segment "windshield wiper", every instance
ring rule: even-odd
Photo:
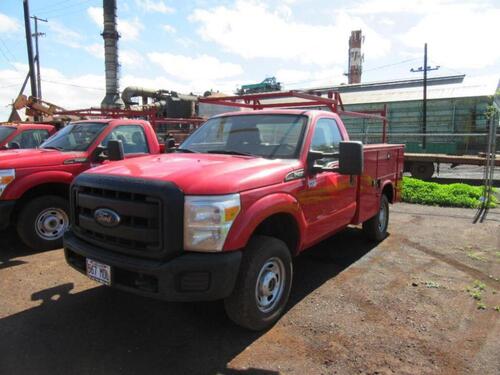
[[[64,151],[64,148],[55,146],[45,146],[40,148],[45,149],[54,149],[60,151]]]
[[[191,150],[191,149],[182,148],[178,148],[174,150],[176,151],[174,152],[189,153],[198,153],[198,151]]]
[[[208,153],[222,154],[235,155],[252,156],[256,156],[254,154],[248,153],[243,152],[234,150],[209,150],[205,152]]]

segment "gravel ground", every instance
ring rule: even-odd
[[[254,333],[243,330],[228,321],[220,303],[169,303],[147,299],[99,286],[66,266],[61,250],[39,253],[23,248],[16,237],[6,232],[0,234],[0,374],[299,374],[500,374],[500,313],[493,308],[500,305],[500,210],[492,210],[487,223],[471,225],[474,210],[454,209],[399,204],[392,207],[390,236],[379,244],[367,242],[358,228],[352,228],[325,241],[295,260],[294,285],[288,312],[274,327],[266,332]],[[478,291],[485,309],[478,309],[478,302],[467,291]]]

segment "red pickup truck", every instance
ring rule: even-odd
[[[13,149],[30,149],[39,147],[46,139],[56,132],[56,128],[52,125],[36,124],[26,124],[9,124],[0,126],[0,150]]]
[[[6,229],[11,223],[15,226],[20,237],[25,244],[35,249],[50,249],[62,247],[62,235],[69,225],[69,206],[68,197],[70,185],[75,176],[90,168],[107,162],[111,157],[106,156],[108,141],[121,141],[126,157],[132,157],[160,153],[160,147],[155,132],[148,122],[140,120],[90,120],[71,123],[46,141],[38,149],[20,150],[9,150],[0,152],[0,229]]]
[[[68,264],[98,282],[143,295],[173,301],[224,300],[226,311],[232,320],[244,327],[260,330],[274,323],[284,311],[292,284],[292,258],[313,245],[350,225],[362,224],[369,239],[382,240],[386,235],[389,218],[389,203],[399,201],[403,168],[403,146],[385,144],[365,146],[358,142],[351,142],[341,119],[336,113],[316,110],[264,110],[224,114],[211,118],[173,153],[117,162],[90,170],[76,178],[71,189],[71,227],[64,237],[65,256]]]

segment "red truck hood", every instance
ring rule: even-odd
[[[10,150],[0,151],[0,169],[21,168],[41,167],[43,166],[60,165],[66,160],[85,156],[84,153],[78,152],[61,152],[56,150],[32,149],[18,149],[16,150]]]
[[[187,194],[194,195],[229,194],[279,183],[283,182],[285,177],[288,172],[299,167],[300,163],[298,160],[268,159],[241,156],[210,154],[169,154],[157,156],[148,156],[117,162],[95,168],[85,173],[103,174],[168,181],[173,182]]]

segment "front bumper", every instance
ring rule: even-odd
[[[5,229],[9,226],[11,219],[12,212],[14,208],[16,201],[0,201],[0,230],[4,230]]]
[[[145,296],[171,301],[204,301],[221,299],[229,296],[233,290],[239,270],[242,255],[241,251],[213,254],[187,253],[167,261],[143,259],[115,253],[101,249],[77,238],[72,232],[67,232],[64,237],[64,250],[67,263],[81,273],[86,273],[86,257],[111,266],[111,286]]]

